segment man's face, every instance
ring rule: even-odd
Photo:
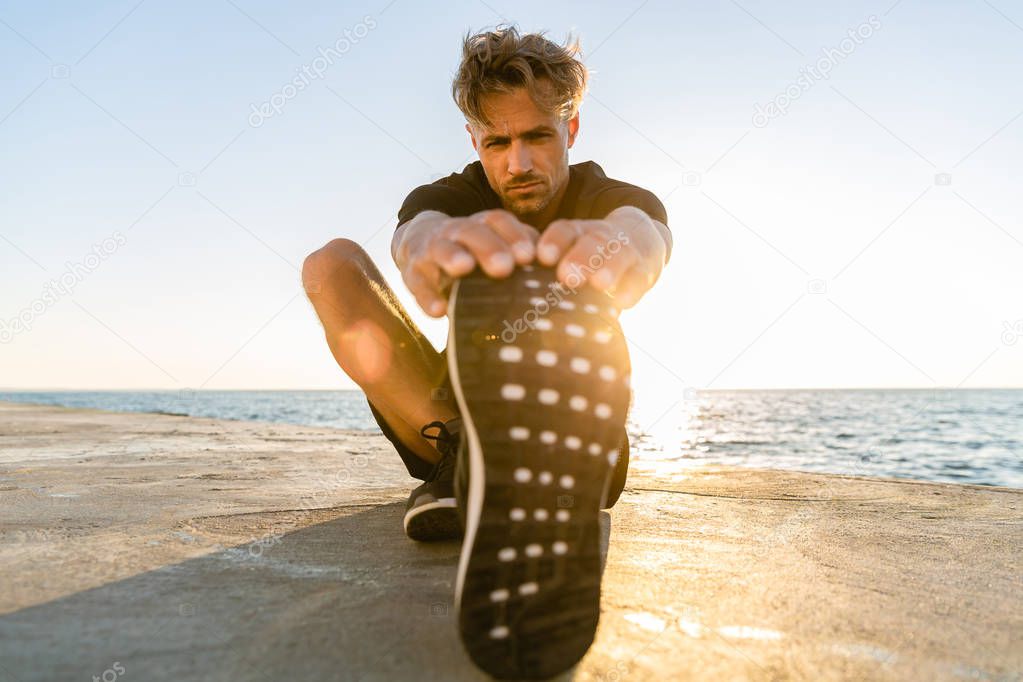
[[[538,214],[548,207],[568,180],[568,149],[573,145],[579,124],[578,114],[567,122],[561,122],[554,113],[541,111],[533,102],[524,88],[517,88],[509,93],[496,93],[485,96],[483,106],[490,120],[490,128],[480,128],[466,124],[483,166],[490,185],[500,198],[504,208],[521,217]]]

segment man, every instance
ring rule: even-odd
[[[382,431],[392,441],[412,476],[424,481],[410,496],[403,523],[410,538],[428,541],[465,536],[455,585],[461,637],[476,664],[497,677],[548,677],[572,666],[590,646],[599,613],[599,509],[613,505],[624,483],[627,460],[628,359],[616,312],[636,304],[657,279],[668,258],[672,244],[663,205],[651,192],[607,177],[595,162],[569,165],[568,154],[580,130],[579,109],[587,83],[587,70],[577,58],[578,44],[559,46],[538,34],[520,35],[513,26],[467,37],[452,91],[479,159],[460,172],[411,191],[400,208],[391,251],[405,283],[428,316],[449,316],[450,334],[446,351],[438,353],[413,323],[366,253],[351,240],[336,239],[306,258],[303,283],[322,322],[331,351],[342,369],[363,389]]]

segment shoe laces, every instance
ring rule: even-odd
[[[436,420],[421,428],[420,435],[426,439],[435,441],[437,449],[441,454],[446,456],[453,453],[457,447],[460,433],[460,427],[459,420],[456,418],[445,422]],[[436,429],[437,433],[427,433],[432,429]]]
[[[436,446],[441,455],[441,459],[436,463],[430,476],[427,480],[432,481],[446,476],[452,478],[456,460],[455,456],[460,440],[460,420],[456,418],[445,422],[436,420],[423,427],[420,431],[422,437],[436,442]],[[436,428],[436,433],[429,432]]]

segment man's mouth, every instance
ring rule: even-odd
[[[518,185],[508,188],[508,192],[515,192],[528,191],[540,187],[542,183],[538,182],[528,183],[530,184]]]

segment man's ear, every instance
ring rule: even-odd
[[[478,151],[478,148],[476,139],[471,126],[469,123],[466,123],[465,128],[469,133],[470,137],[474,150]]]
[[[573,146],[575,139],[578,133],[580,121],[580,113],[578,112],[567,122],[568,130],[568,142],[567,146],[570,148]]]

